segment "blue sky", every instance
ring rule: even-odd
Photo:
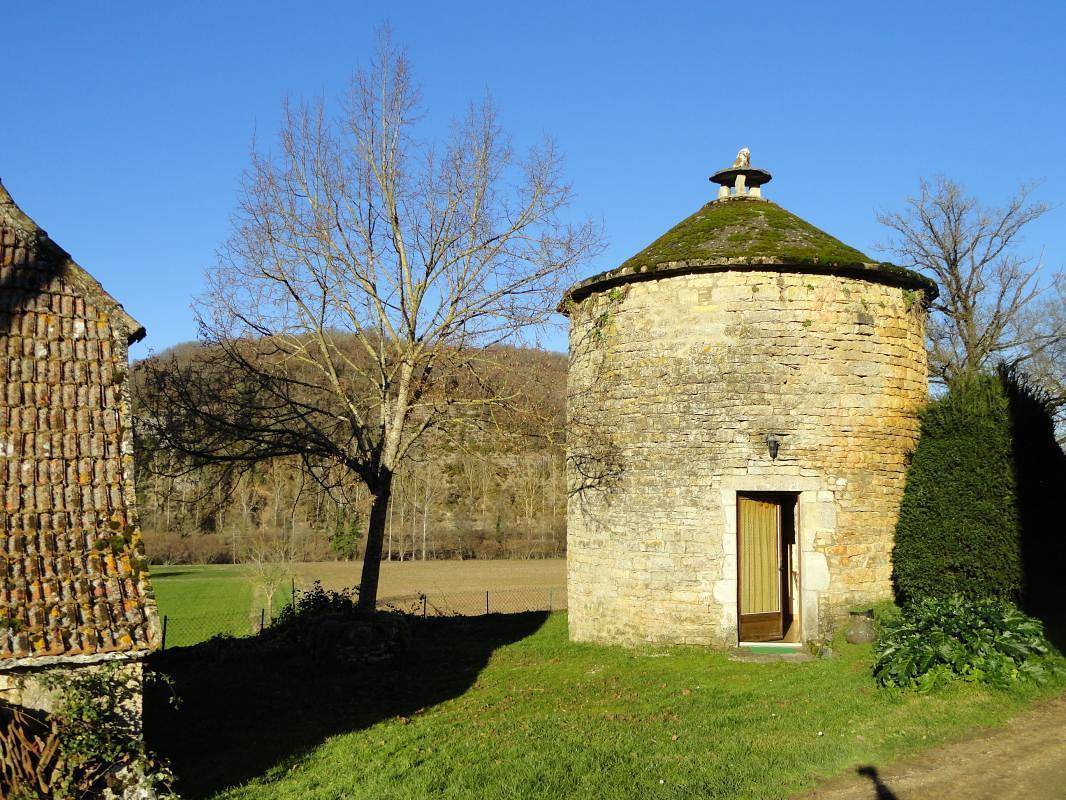
[[[922,175],[945,172],[989,203],[1005,197],[1022,179],[1044,179],[1038,197],[1060,205],[1066,198],[1066,70],[1062,66],[1066,3],[894,2],[890,3],[696,2],[623,3],[442,3],[256,2],[151,3],[13,2],[5,10],[5,77],[0,94],[0,175],[14,198],[148,328],[148,339],[133,351],[135,358],[196,336],[189,304],[225,235],[253,132],[264,141],[274,134],[283,97],[336,96],[373,47],[375,27],[387,21],[414,61],[430,116],[443,123],[488,89],[518,145],[552,133],[567,156],[568,173],[579,195],[574,214],[602,219],[611,246],[586,273],[614,266],[713,197],[707,175],[728,164],[741,146],[752,148],[753,163],[775,173],[765,195],[851,244],[870,253],[882,234],[873,217],[876,209],[898,207]],[[1066,207],[1060,207],[1031,228],[1024,245],[1055,269],[1066,263]],[[545,343],[562,350],[566,339],[557,331]]]

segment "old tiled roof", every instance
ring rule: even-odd
[[[3,503],[0,519],[0,668],[41,660],[143,651],[156,644],[158,625],[135,516],[128,386],[127,345],[145,335],[142,327],[16,205],[0,183],[0,483]]]

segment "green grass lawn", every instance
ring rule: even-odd
[[[1000,691],[959,684],[930,696],[877,689],[870,675],[870,647],[839,644],[836,657],[804,663],[739,663],[725,653],[693,648],[631,650],[569,643],[564,613],[429,620],[417,624],[414,651],[399,664],[359,668],[266,653],[239,661],[206,651],[195,658],[162,655],[156,666],[170,674],[184,703],[176,712],[151,695],[146,710],[147,744],[169,758],[182,779],[183,796],[230,798],[360,798],[416,800],[420,798],[781,798],[813,784],[817,779],[860,765],[880,766],[899,756],[1001,721],[1038,699],[1063,690],[1065,682]]]
[[[220,633],[242,636],[258,630],[261,609],[264,604],[255,591],[255,586],[244,567],[232,565],[210,565],[206,566],[152,567],[151,580],[156,597],[160,617],[167,616],[167,647],[184,646],[198,643]],[[286,587],[276,593],[273,611],[275,615],[290,598],[292,588]]]

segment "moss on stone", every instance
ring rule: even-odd
[[[870,263],[872,259],[771,202],[744,198],[716,201],[709,203],[621,265],[622,269],[647,267],[670,262],[697,260],[752,258],[780,259],[785,264],[855,264]]]

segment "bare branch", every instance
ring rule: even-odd
[[[491,98],[469,107],[443,143],[420,142],[414,131],[423,111],[407,57],[386,35],[370,68],[354,76],[339,112],[331,115],[325,104],[286,104],[276,152],[253,151],[232,229],[196,310],[208,355],[193,368],[176,362],[148,364],[157,405],[149,416],[162,440],[196,463],[253,463],[262,459],[295,456],[316,467],[318,482],[342,468],[362,479],[373,498],[363,581],[364,602],[373,604],[381,535],[393,477],[430,431],[507,404],[508,393],[493,390],[492,363],[498,341],[517,340],[548,321],[566,280],[601,247],[599,231],[590,223],[564,219],[574,194],[562,176],[561,158],[551,141],[520,155],[503,132]]]
[[[892,232],[891,240],[880,246],[904,265],[923,271],[936,280],[941,290],[928,329],[931,374],[946,382],[987,367],[994,361],[1020,362],[1062,341],[1066,335],[1066,322],[1046,316],[1037,321],[1032,314],[1047,289],[1042,262],[1017,254],[1024,228],[1050,211],[1050,205],[1030,199],[1037,184],[1024,184],[1003,208],[984,207],[951,179],[939,175],[931,182],[921,181],[919,196],[908,198],[903,211],[878,213],[878,220]]]

